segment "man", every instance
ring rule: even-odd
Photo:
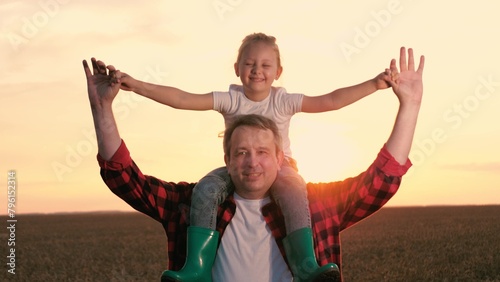
[[[111,190],[135,209],[152,217],[162,224],[167,234],[169,269],[178,270],[184,265],[187,252],[207,248],[218,248],[215,261],[207,260],[201,252],[197,261],[187,263],[199,263],[209,267],[206,273],[193,273],[192,281],[284,281],[299,281],[310,280],[311,266],[317,263],[304,259],[297,260],[294,254],[286,257],[285,250],[294,244],[301,244],[303,239],[290,235],[285,237],[286,232],[282,214],[273,199],[269,197],[269,190],[278,172],[283,156],[279,134],[274,131],[275,123],[258,116],[245,116],[226,130],[224,138],[224,158],[234,186],[234,192],[220,205],[217,221],[217,228],[220,238],[210,233],[204,242],[191,242],[187,237],[189,209],[193,184],[165,182],[154,177],[143,175],[132,159],[118,132],[111,105],[119,90],[120,72],[92,58],[93,74],[84,60],[83,64],[88,84],[88,91],[98,142],[98,156],[102,178]],[[314,184],[309,182],[307,187],[312,220],[312,229],[315,247],[315,255],[320,266],[335,263],[342,269],[339,232],[367,217],[383,206],[396,192],[403,176],[411,165],[408,157],[415,129],[423,92],[422,79],[424,60],[423,55],[416,71],[412,49],[408,49],[408,61],[405,48],[400,49],[400,74],[393,59],[390,65],[390,72],[393,76],[390,84],[400,103],[394,127],[386,143],[371,166],[358,176],[337,182]]]

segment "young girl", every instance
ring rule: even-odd
[[[277,178],[271,189],[273,199],[280,207],[284,216],[287,236],[284,240],[285,252],[289,261],[308,262],[308,273],[296,273],[304,267],[290,265],[294,277],[309,281],[321,275],[334,275],[339,270],[335,264],[309,267],[310,262],[316,262],[311,229],[311,223],[305,181],[297,172],[296,162],[292,157],[288,132],[291,117],[297,112],[317,113],[340,109],[380,89],[388,88],[390,77],[388,72],[379,74],[374,78],[360,84],[336,90],[322,96],[308,96],[301,94],[288,94],[284,88],[272,87],[273,82],[279,78],[283,70],[281,64],[279,50],[274,37],[259,32],[245,37],[239,49],[237,59],[234,65],[236,75],[240,78],[242,85],[230,85],[228,92],[212,92],[204,94],[192,94],[172,87],[155,85],[139,81],[122,72],[121,77],[122,89],[134,92],[174,108],[189,110],[216,110],[223,115],[226,126],[238,115],[247,114],[259,114],[272,119],[276,122],[282,134],[285,160]],[[193,192],[188,233],[188,242],[200,242],[199,246],[211,246],[210,249],[189,250],[184,267],[179,271],[165,271],[161,277],[166,281],[193,281],[201,277],[210,277],[217,249],[217,244],[203,244],[209,240],[218,240],[216,228],[217,209],[231,191],[231,181],[225,167],[216,169],[200,180]]]

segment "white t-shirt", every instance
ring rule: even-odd
[[[283,148],[285,156],[292,157],[290,146],[289,131],[290,120],[293,115],[301,111],[302,106],[303,94],[288,94],[285,89],[280,87],[272,87],[269,96],[262,101],[257,102],[249,100],[244,94],[243,86],[231,84],[228,92],[213,92],[214,105],[214,109],[222,114],[224,118],[226,128],[237,115],[254,114],[262,115],[275,121],[279,129],[283,139]]]
[[[243,199],[235,193],[234,196],[236,203],[236,212],[226,229],[221,239],[221,243],[218,250],[212,272],[213,281],[223,282],[246,281],[269,281],[271,282],[282,281],[292,282],[292,275],[281,253],[273,236],[262,215],[261,208],[271,201],[269,197],[257,200],[251,200]]]

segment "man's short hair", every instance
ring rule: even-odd
[[[230,157],[230,143],[232,135],[235,129],[241,126],[248,126],[252,127],[266,130],[270,130],[273,134],[276,147],[276,153],[283,151],[282,138],[276,123],[272,120],[263,116],[254,114],[248,115],[241,115],[236,117],[229,125],[226,129],[224,133],[223,146],[224,152],[227,157]]]

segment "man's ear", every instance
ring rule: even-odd
[[[228,166],[230,161],[228,156],[225,154],[224,155],[224,161],[226,165],[226,168]]]
[[[281,169],[281,167],[283,163],[284,159],[284,155],[283,151],[279,151],[278,153],[277,151],[277,159],[278,165],[278,169]]]
[[[234,63],[234,68],[236,76],[239,77],[240,76],[239,71],[238,63],[236,63],[238,62]]]

